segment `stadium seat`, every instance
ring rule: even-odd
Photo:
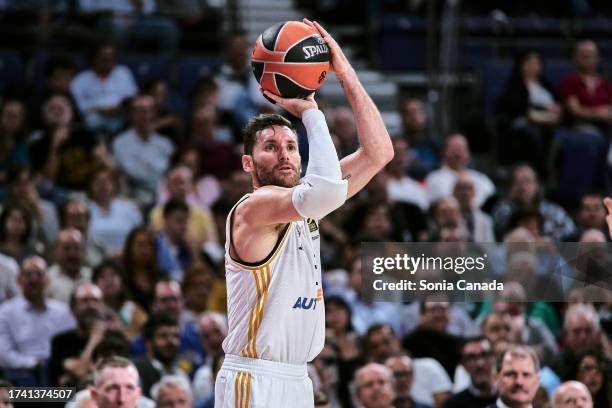
[[[19,54],[13,51],[8,51],[2,50],[0,53],[0,93],[10,88],[21,88],[25,83],[25,66]]]
[[[169,80],[170,76],[170,63],[168,58],[157,54],[129,54],[119,58],[119,62],[129,67],[138,83],[140,86],[154,80]]]
[[[562,80],[566,77],[575,72],[575,67],[571,62],[565,61],[545,61],[544,66],[544,74],[545,78],[549,80],[553,86],[558,87]]]
[[[609,143],[605,137],[597,134],[576,132],[568,129],[559,129],[555,135],[555,143],[560,147],[561,155],[561,165],[559,175],[559,198],[564,205],[574,206],[581,196],[589,192],[604,188],[605,179],[606,159]]]
[[[502,93],[511,73],[512,66],[511,64],[497,61],[489,61],[485,66],[482,76],[482,87],[483,113],[487,116],[492,116],[494,113],[497,100]]]

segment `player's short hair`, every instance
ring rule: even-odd
[[[534,364],[535,372],[539,374],[540,368],[540,364],[539,359],[534,349],[528,346],[522,345],[511,345],[508,349],[498,354],[496,362],[496,372],[500,373],[503,366],[503,363],[507,355],[513,358],[530,358]]]
[[[275,126],[287,126],[295,135],[296,131],[292,124],[289,120],[278,114],[261,114],[250,119],[244,129],[244,151],[246,155],[252,155],[254,146],[259,132],[267,128]]]
[[[101,374],[105,368],[124,368],[133,367],[134,371],[138,372],[134,364],[128,358],[118,356],[114,356],[109,358],[105,359],[98,363],[94,372],[94,386],[98,385],[101,379]]]

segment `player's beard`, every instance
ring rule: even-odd
[[[296,168],[292,165],[287,163],[279,164],[270,169],[266,169],[264,166],[260,166],[257,161],[253,160],[255,170],[260,186],[271,185],[288,188],[292,188],[298,184],[301,170],[300,168]],[[290,177],[280,177],[275,173],[279,168],[286,165],[290,165],[296,172]]]

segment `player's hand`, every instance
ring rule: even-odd
[[[304,23],[316,29],[327,44],[330,52],[330,64],[337,77],[341,79],[348,74],[353,71],[353,69],[337,42],[333,38],[320,24],[315,21],[314,22],[307,19],[303,19]]]
[[[612,198],[608,197],[607,197],[605,198],[604,199],[604,204],[607,210],[608,214],[607,216],[606,214],[606,221],[608,225],[610,236],[612,236]]]
[[[318,109],[318,105],[314,99],[314,92],[305,99],[293,98],[283,98],[274,94],[273,94],[266,90],[263,91],[265,96],[273,100],[276,105],[284,109],[296,117],[301,118],[304,111],[311,109]]]

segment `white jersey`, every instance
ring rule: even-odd
[[[273,250],[263,261],[253,264],[237,261],[230,256],[231,222],[234,210],[239,203],[248,198],[248,193],[230,211],[226,224],[225,260],[228,307],[229,332],[223,343],[223,349],[226,354],[293,364],[303,364],[313,360],[323,348],[325,333],[325,318],[320,261],[320,235],[317,222],[310,219],[291,222],[283,229]]]

